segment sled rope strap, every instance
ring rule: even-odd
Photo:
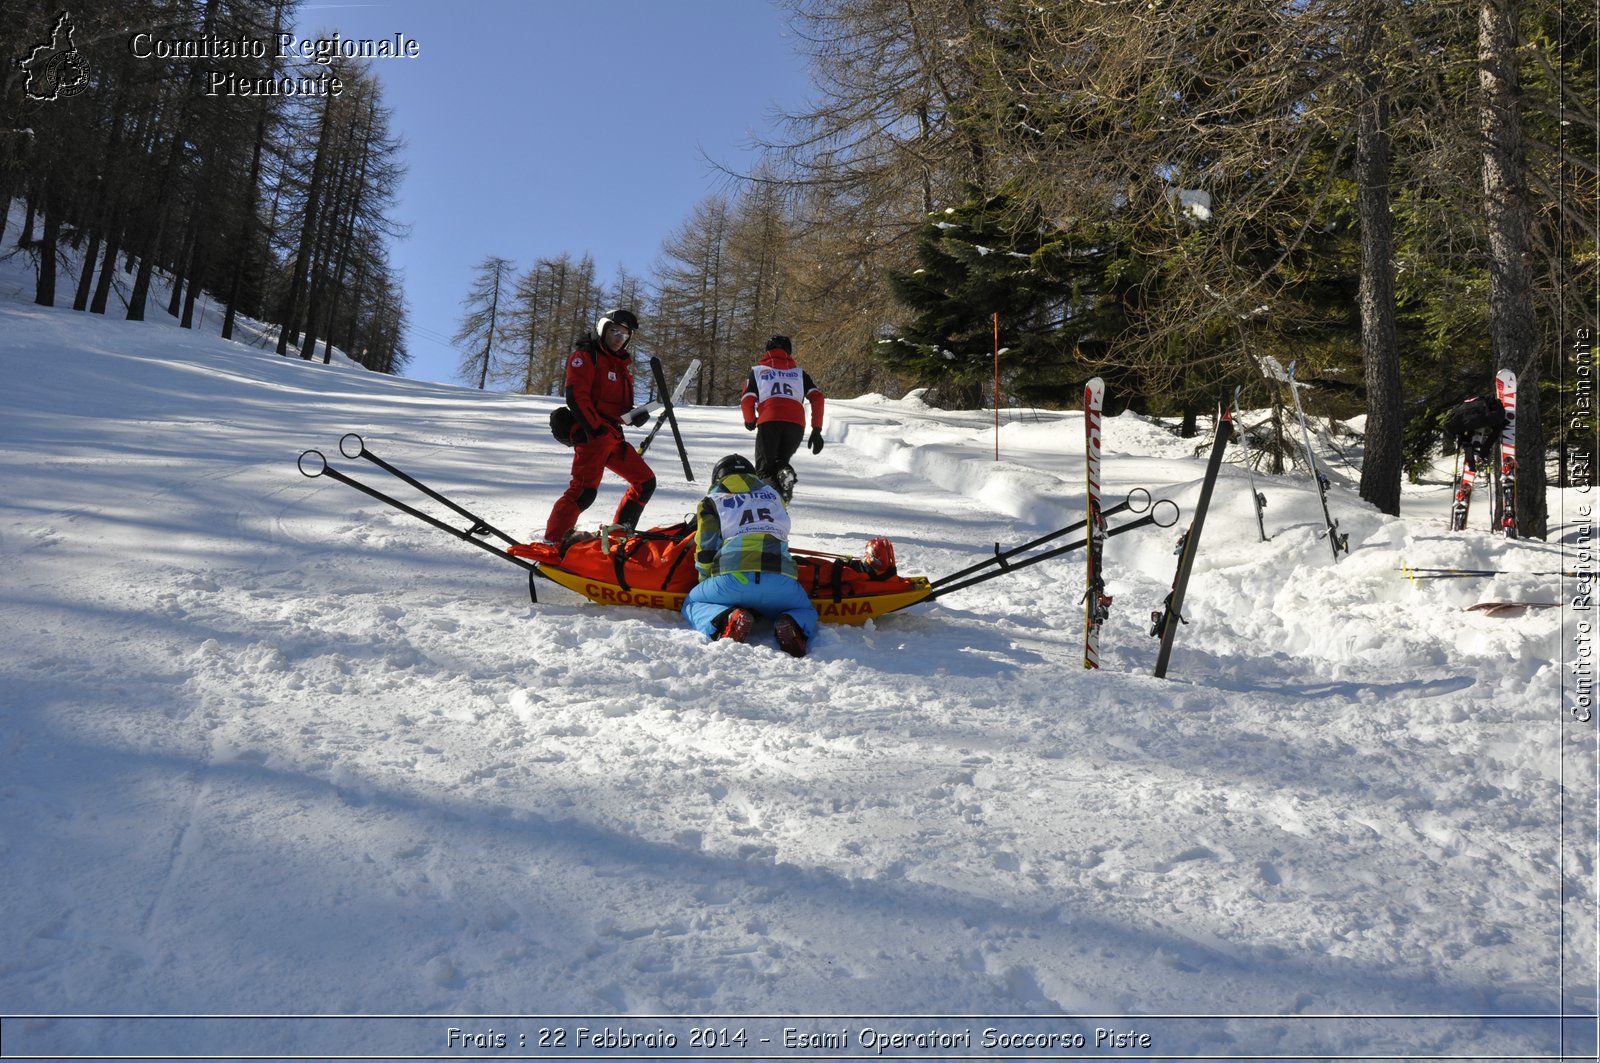
[[[613,551],[611,555],[617,586],[625,592],[632,590],[627,582],[625,574],[625,566],[628,555],[625,543]]]

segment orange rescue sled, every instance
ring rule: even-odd
[[[539,575],[599,604],[680,610],[687,594],[698,582],[693,560],[695,525],[682,523],[611,538],[594,538],[571,543],[564,552],[545,544],[515,544],[506,553],[533,562]],[[792,548],[800,580],[824,622],[858,625],[924,600],[934,589],[927,578],[900,576],[895,569],[892,545],[885,539],[873,539],[861,559]]]

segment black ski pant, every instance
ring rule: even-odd
[[[756,431],[754,464],[758,475],[772,483],[778,467],[788,464],[800,446],[805,432],[804,425],[781,421],[773,421],[760,424]]]

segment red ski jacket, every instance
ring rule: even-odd
[[[621,426],[621,415],[635,406],[631,353],[613,354],[597,341],[586,338],[570,357],[567,364],[565,386],[567,403],[591,437],[604,425]]]
[[[810,401],[811,427],[822,427],[825,396],[805,371],[801,370],[788,351],[775,347],[765,352],[759,364],[751,368],[741,399],[741,408],[745,422],[787,422],[804,426],[806,422],[804,402]]]

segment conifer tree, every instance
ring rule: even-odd
[[[1070,246],[1044,225],[1036,211],[1017,208],[1005,193],[986,196],[971,187],[965,203],[930,215],[917,240],[917,269],[889,274],[892,291],[913,316],[893,335],[879,342],[880,357],[890,366],[933,389],[933,402],[955,408],[979,408],[989,393],[995,366],[995,317],[997,313],[1007,389],[1032,401],[1060,401],[1081,385],[1081,375],[1060,328],[1073,310],[1064,282]]]
[[[457,377],[465,381],[475,380],[475,386],[483,391],[494,368],[494,352],[502,327],[500,320],[504,308],[511,303],[515,267],[508,259],[491,255],[482,260],[476,269],[474,283],[461,303],[467,312],[452,339],[454,345],[467,351],[457,371]]]

